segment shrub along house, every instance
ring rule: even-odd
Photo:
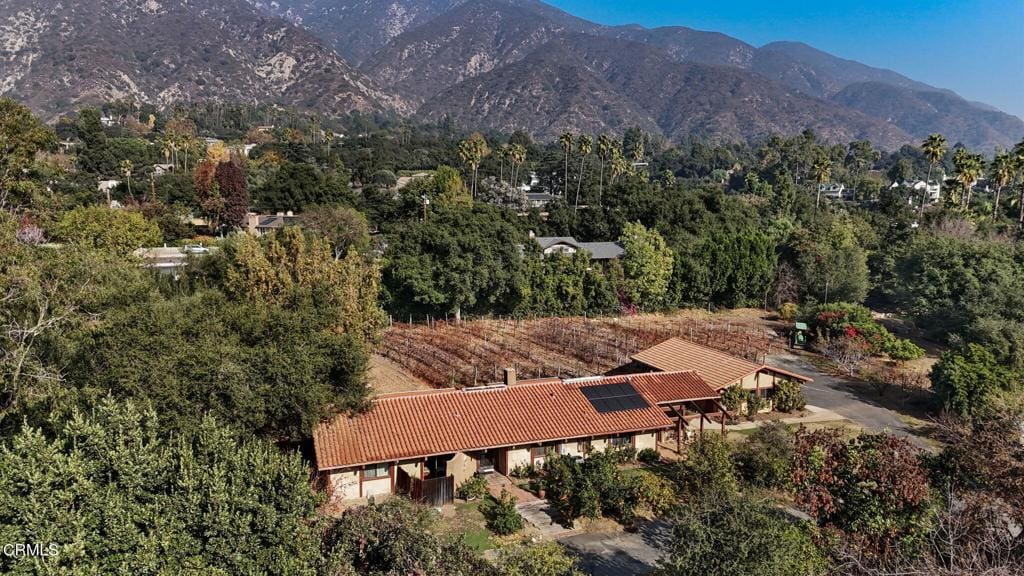
[[[763,363],[757,363],[679,338],[672,338],[653,347],[634,354],[631,363],[613,370],[608,374],[629,373],[694,371],[709,385],[719,393],[726,389],[736,385],[765,399],[768,411],[772,410],[774,389],[778,381],[787,380],[801,383],[812,382],[808,377]]]
[[[370,411],[354,416],[340,415],[314,429],[314,445],[318,475],[333,501],[354,500],[401,492],[437,506],[451,500],[455,487],[478,472],[508,474],[518,468],[541,464],[548,452],[584,457],[588,452],[609,447],[655,448],[664,434],[684,425],[667,406],[691,405],[689,420],[702,417],[704,407],[720,407],[718,393],[694,372],[606,376],[572,379],[544,379],[516,382],[514,370],[509,369],[502,384],[481,387],[381,395],[374,400]]]

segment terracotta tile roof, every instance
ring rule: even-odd
[[[629,377],[630,382],[648,398],[655,403],[674,403],[689,400],[695,400],[716,399],[720,397],[719,393],[704,381],[698,373],[693,371],[685,372],[659,372],[634,375]]]
[[[599,414],[580,390],[585,387],[627,381],[625,376],[572,380],[544,380],[477,390],[446,390],[381,397],[375,400],[369,412],[353,417],[340,415],[316,428],[313,435],[318,470],[325,470],[473,450],[671,428],[672,422],[646,393],[649,384],[653,393],[662,394],[664,389],[648,383],[658,382],[659,375],[647,375],[642,378],[645,384],[633,386],[651,404],[647,408]],[[691,387],[691,379],[672,378]]]
[[[720,389],[731,385],[741,379],[760,370],[762,365],[678,338],[672,338],[653,347],[635,354],[631,358],[660,371],[696,371],[713,388]]]
[[[696,371],[706,383],[717,390],[727,387],[748,376],[763,370],[779,373],[804,381],[811,381],[810,378],[765,364],[759,364],[679,338],[672,338],[653,347],[634,354],[632,359],[660,371],[667,372]]]

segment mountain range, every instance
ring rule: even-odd
[[[832,142],[868,139],[889,150],[939,131],[953,141],[981,150],[1012,146],[1024,136],[1021,119],[893,72],[842,59],[797,42],[779,42],[756,47],[726,35],[680,27],[605,26],[581,19],[537,0],[81,0],[44,7],[37,0],[0,0],[0,94],[20,98],[46,117],[83,105],[125,96],[158,103],[207,99],[278,103],[337,115],[354,110],[386,112],[428,120],[450,119],[470,129],[525,130],[543,139],[565,131],[620,132],[633,125],[674,138],[690,134],[720,141],[755,140],[773,133],[791,134],[810,128]]]

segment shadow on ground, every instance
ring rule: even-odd
[[[579,568],[583,573],[598,576],[643,575],[650,573],[665,550],[671,533],[671,526],[663,521],[641,522],[635,532],[580,534],[567,537],[560,540],[579,560]]]

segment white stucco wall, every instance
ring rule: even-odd
[[[564,455],[573,456],[585,456],[585,454],[579,450],[579,442],[575,441],[560,444],[559,449],[559,453]]]
[[[359,498],[359,475],[358,471],[343,471],[329,474],[329,480],[331,489],[330,500],[336,500],[355,499]]]
[[[362,489],[364,498],[368,498],[374,496],[386,495],[391,494],[391,479],[388,477],[371,480],[364,480]]]
[[[649,434],[638,434],[634,436],[634,446],[637,451],[642,450],[647,448],[656,449],[657,445],[656,440],[656,436],[653,432]]]
[[[509,448],[507,451],[507,464],[508,468],[507,472],[510,473],[516,468],[520,466],[528,466],[531,462],[529,448]]]

